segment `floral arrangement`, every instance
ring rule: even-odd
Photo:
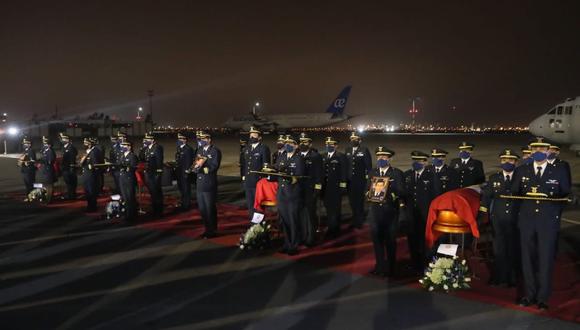
[[[456,255],[453,258],[445,257],[434,258],[425,271],[424,277],[418,281],[425,289],[430,291],[437,290],[448,292],[451,290],[466,289],[470,288],[469,284],[471,281],[466,260],[460,260]]]
[[[240,249],[263,249],[269,246],[271,237],[270,238],[271,226],[264,221],[252,225],[245,233],[241,235],[239,245]]]
[[[118,200],[113,200],[109,202],[108,202],[106,206],[106,210],[105,211],[107,220],[110,220],[114,218],[118,218],[122,215],[124,214],[125,210],[124,203]]]
[[[42,202],[40,203],[47,201],[47,190],[44,188],[34,188],[34,189],[30,191],[27,197],[28,197],[28,201],[33,202]]]

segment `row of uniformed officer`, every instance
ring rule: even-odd
[[[37,169],[35,165],[36,159],[36,153],[32,147],[32,141],[25,137],[22,142],[23,148],[23,153],[20,157],[18,161],[18,165],[20,169],[24,184],[26,196],[24,201],[28,201],[28,194],[33,190],[36,176],[36,171]]]
[[[191,169],[194,163],[195,155],[197,152],[197,147],[195,149],[188,144],[188,138],[184,135],[179,133],[177,139],[177,148],[175,158],[176,165],[175,170],[176,179],[181,201],[179,207],[180,211],[188,211],[191,207]]]
[[[50,141],[47,137],[43,136],[42,139],[43,146],[40,152],[40,157],[38,161],[40,165],[39,172],[39,182],[43,184],[43,186],[46,190],[47,194],[47,203],[49,203],[52,199],[54,191],[54,184],[57,179],[57,175],[55,169],[56,155]]]
[[[338,140],[331,137],[327,137],[325,143],[326,152],[322,155],[323,161],[324,176],[322,183],[322,198],[325,209],[326,209],[328,230],[326,234],[327,238],[331,239],[336,237],[340,234],[340,230],[342,203],[342,196],[345,192],[347,188],[348,166],[346,155],[338,150]]]

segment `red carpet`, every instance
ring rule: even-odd
[[[555,267],[553,289],[549,312],[541,312],[534,308],[523,308],[513,304],[518,295],[517,290],[487,286],[489,275],[488,266],[482,261],[470,259],[470,266],[477,276],[472,283],[472,290],[450,293],[459,297],[498,305],[580,323],[580,271],[578,265],[578,256],[559,254]],[[276,257],[295,260],[329,268],[338,271],[364,275],[374,266],[374,259],[368,226],[361,230],[346,232],[337,239],[325,242],[313,248],[300,250],[300,254],[292,257],[286,255],[275,253]],[[204,231],[198,210],[193,210],[182,213],[174,213],[173,206],[176,200],[172,197],[166,197],[165,202],[168,206],[165,211],[166,216],[162,219],[155,219],[143,216],[138,226],[142,228],[172,231],[179,235],[196,238]],[[233,205],[221,204],[218,208],[219,237],[210,240],[213,242],[227,246],[237,246],[240,235],[249,227],[247,211]],[[405,238],[398,238],[398,278],[393,282],[419,288],[418,279],[405,271],[408,260],[408,250]],[[85,207],[85,201],[63,202],[56,200],[47,207],[52,208],[63,207],[81,209]],[[99,198],[99,206],[102,210],[108,198]],[[20,194],[12,194],[15,199],[22,200],[24,196]],[[147,205],[148,194],[144,194],[143,205]]]

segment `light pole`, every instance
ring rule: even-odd
[[[412,107],[409,111],[410,114],[412,118],[412,127],[411,125],[412,130],[415,130],[415,117],[418,112],[418,110],[416,107],[416,98],[415,96],[412,100]]]
[[[255,117],[257,113],[257,107],[258,109],[261,105],[262,104],[258,101],[256,101],[253,106],[252,109],[252,113]]]

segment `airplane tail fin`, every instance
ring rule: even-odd
[[[326,112],[331,113],[333,118],[342,115],[346,106],[348,99],[352,87],[353,86],[349,85],[343,88],[343,89],[336,98],[335,98],[326,111]]]

